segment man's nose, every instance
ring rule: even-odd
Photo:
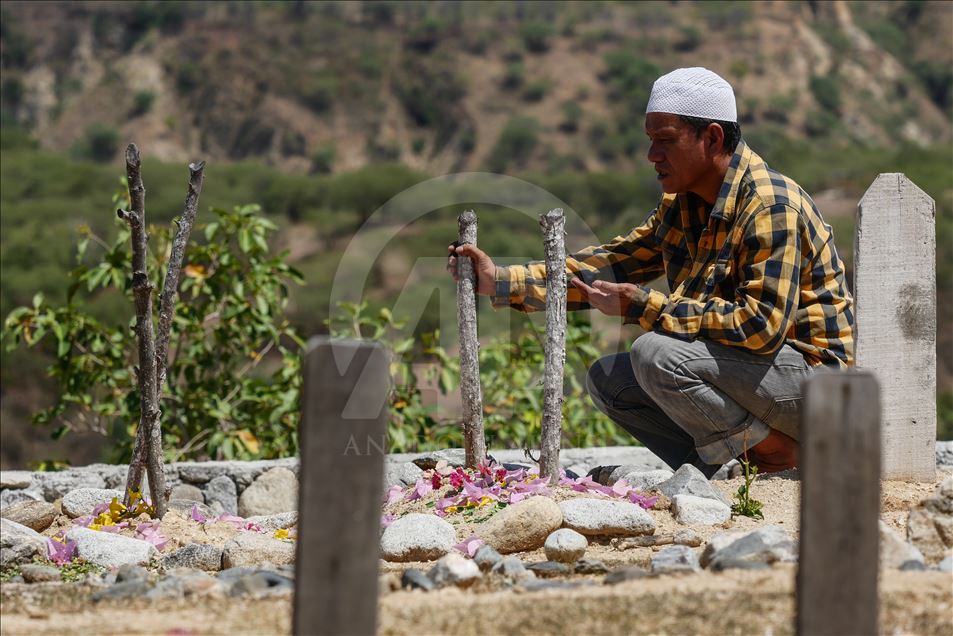
[[[649,147],[647,155],[648,160],[653,163],[661,163],[664,159],[664,154],[657,148],[656,144],[652,143]]]

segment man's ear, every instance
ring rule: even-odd
[[[722,153],[724,149],[724,144],[725,134],[723,129],[720,124],[712,122],[707,128],[706,133],[706,144],[712,156],[716,156]]]

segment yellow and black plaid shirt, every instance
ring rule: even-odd
[[[771,168],[742,141],[737,147],[714,206],[692,193],[665,194],[650,217],[626,236],[567,256],[567,276],[579,275],[588,283],[595,279],[640,284],[665,275],[670,294],[642,288],[641,302],[633,302],[624,321],[687,340],[699,338],[747,349],[756,354],[770,354],[786,343],[800,351],[811,365],[831,364],[843,367],[853,365],[852,302],[845,280],[844,266],[835,249],[830,226],[825,223],[810,197],[793,181]],[[497,269],[494,307],[509,306],[527,313],[545,308],[545,263],[537,261]],[[568,287],[567,310],[589,309],[579,290]]]

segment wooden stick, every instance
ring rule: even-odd
[[[166,498],[161,441],[160,412],[158,407],[157,390],[156,352],[152,313],[153,308],[152,295],[154,287],[148,277],[146,261],[148,242],[146,231],[144,204],[145,190],[141,176],[139,151],[133,143],[126,148],[127,177],[132,211],[127,212],[118,209],[117,214],[128,223],[131,229],[133,254],[133,290],[137,321],[136,330],[139,349],[139,368],[138,379],[141,401],[141,417],[132,459],[127,476],[126,498],[132,489],[138,490],[141,480],[143,459],[145,460],[156,517],[162,518],[166,509]]]
[[[563,378],[565,358],[566,314],[567,280],[566,282],[564,237],[565,217],[561,207],[539,216],[543,233],[546,274],[546,328],[544,390],[540,453],[540,476],[548,478],[552,484],[559,480],[559,455],[561,436],[563,389]]]
[[[458,272],[457,295],[458,323],[460,342],[460,360],[461,396],[463,404],[463,427],[467,467],[476,468],[486,457],[485,439],[482,418],[483,405],[479,371],[479,346],[477,326],[476,293],[476,278],[473,266],[470,258],[458,258]],[[477,244],[477,215],[471,210],[467,210],[458,217],[458,243]]]

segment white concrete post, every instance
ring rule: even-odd
[[[856,366],[874,373],[881,386],[882,430],[882,470],[884,479],[933,481],[935,477],[936,405],[936,283],[935,256],[935,202],[901,173],[879,174],[858,204],[855,238],[855,269],[854,273]]]

